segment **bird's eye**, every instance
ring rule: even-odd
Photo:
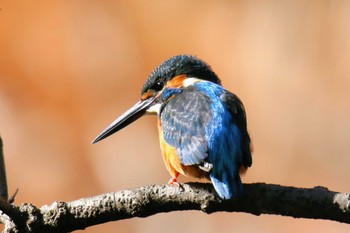
[[[163,82],[159,81],[155,83],[152,87],[152,89],[156,91],[160,91],[163,87],[164,86]]]

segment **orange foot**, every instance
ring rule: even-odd
[[[177,181],[177,177],[172,177],[168,182],[168,184],[174,185],[175,186],[180,187],[180,185]]]
[[[173,185],[178,188],[182,191],[184,191],[184,187],[178,182],[177,181],[177,177],[173,177],[169,180],[168,184]]]

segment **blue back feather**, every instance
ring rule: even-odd
[[[242,191],[242,184],[239,175],[239,168],[242,163],[248,167],[251,163],[251,158],[249,146],[250,140],[246,128],[245,114],[242,104],[236,96],[222,88],[222,86],[206,81],[202,81],[185,88],[180,92],[175,89],[169,88],[165,90],[163,98],[173,96],[162,108],[160,116],[164,138],[166,142],[177,149],[177,154],[180,160],[183,165],[200,165],[204,162],[208,162],[214,166],[210,171],[209,176],[219,196],[223,199],[228,199],[239,196]],[[245,160],[249,162],[245,164]]]
[[[221,95],[226,94],[224,89],[220,86],[207,82],[200,82],[195,84],[197,85],[199,90],[205,92],[210,97],[211,101],[210,108],[212,112],[212,117],[206,128],[206,137],[208,145],[208,162],[214,165],[210,174],[210,178],[216,190],[221,198],[228,199],[238,196],[242,191],[242,184],[238,173],[239,166],[242,162],[241,137],[239,129],[236,124],[233,123],[233,116],[221,98]]]

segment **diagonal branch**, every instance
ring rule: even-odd
[[[7,200],[8,198],[7,183],[5,167],[4,157],[3,150],[3,144],[1,136],[0,137],[0,196]]]
[[[101,223],[136,217],[147,217],[158,213],[185,210],[199,210],[207,213],[211,213],[223,211],[228,212],[244,212],[256,215],[265,214],[273,214],[300,218],[327,219],[350,224],[350,193],[335,193],[323,187],[316,187],[307,189],[260,183],[250,184],[245,184],[243,197],[233,200],[220,200],[216,195],[210,183],[189,183],[181,185],[181,188],[167,185],[151,185],[134,189],[115,192],[69,202],[56,201],[50,205],[43,206],[39,209],[30,204],[24,204],[18,207],[13,205],[7,209],[0,205],[0,208],[18,224],[23,232],[66,232],[84,228]]]

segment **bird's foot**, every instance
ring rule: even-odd
[[[173,177],[169,180],[168,184],[172,185],[178,188],[182,191],[184,191],[184,188],[181,183],[177,182],[177,177]]]
[[[177,177],[172,177],[168,182],[168,184],[174,185],[175,186],[180,187],[180,185],[177,181]]]

